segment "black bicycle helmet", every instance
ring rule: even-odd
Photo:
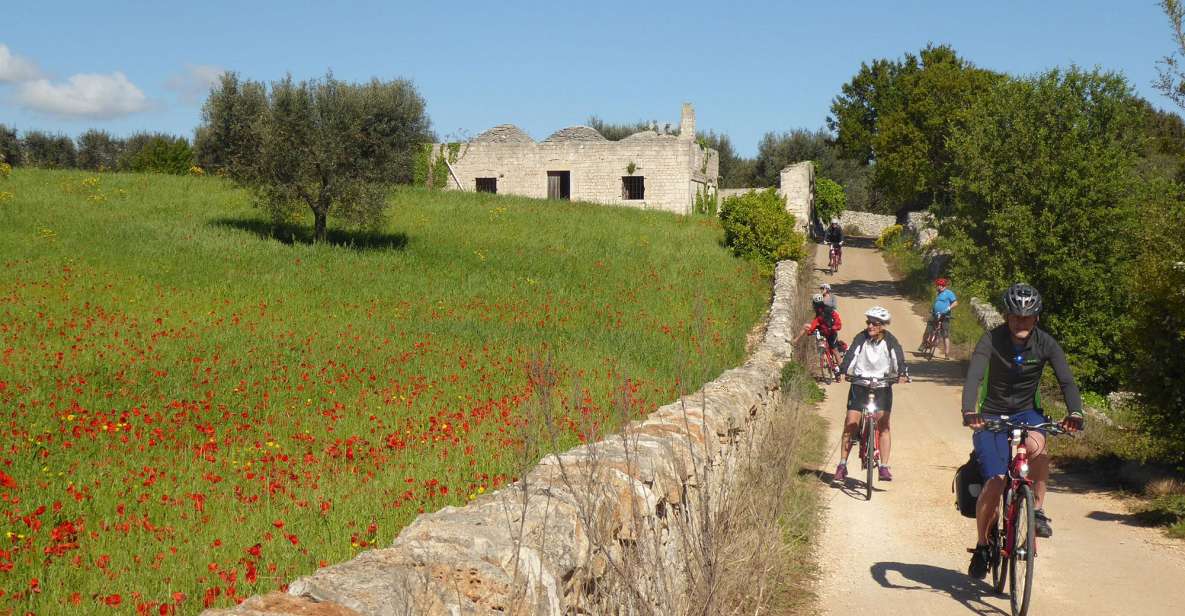
[[[1038,315],[1042,309],[1042,299],[1040,293],[1033,286],[1023,283],[1015,283],[1003,295],[1003,302],[1006,313],[1021,316],[1027,316]]]

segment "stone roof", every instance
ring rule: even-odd
[[[570,126],[557,131],[543,141],[546,142],[607,142],[608,140],[593,128],[586,126]]]
[[[473,139],[472,143],[533,143],[533,139],[518,127],[512,124],[504,124],[493,127],[482,133]]]

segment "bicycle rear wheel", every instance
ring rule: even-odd
[[[865,484],[866,500],[871,500],[874,474],[876,465],[875,438],[876,430],[874,421],[868,419],[864,419],[863,423],[865,430],[864,441],[865,451],[866,480]]]
[[[1021,485],[1015,493],[1016,512],[1014,526],[1014,545],[1009,560],[1010,605],[1013,616],[1026,616],[1030,601],[1036,553],[1035,518],[1035,510],[1032,492],[1027,486]]]

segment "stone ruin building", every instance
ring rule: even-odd
[[[528,197],[585,201],[691,214],[698,198],[715,198],[718,184],[718,153],[697,143],[694,112],[691,104],[683,104],[679,135],[660,134],[652,130],[635,133],[619,141],[610,141],[591,127],[573,126],[561,129],[538,143],[515,125],[505,124],[489,129],[458,149],[454,147],[442,161],[448,165],[447,189],[517,195]],[[433,152],[446,152],[447,144],[435,144]]]

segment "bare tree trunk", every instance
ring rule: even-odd
[[[327,220],[327,209],[314,208],[314,215],[315,222],[314,229],[314,242],[319,243],[326,240],[327,232],[326,228]]]

